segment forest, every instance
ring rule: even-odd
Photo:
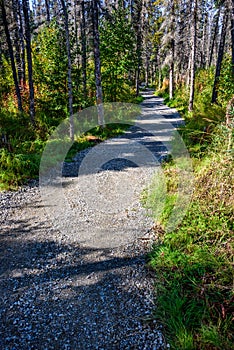
[[[172,100],[178,92],[181,96],[176,99],[187,99],[186,109],[191,113],[197,109],[196,94],[200,93],[199,99],[203,101],[209,115],[213,110],[217,118],[221,115],[233,94],[233,63],[234,59],[233,38],[233,1],[148,1],[135,1],[30,1],[1,1],[1,20],[0,24],[1,36],[0,56],[1,84],[0,96],[1,102],[1,167],[0,171],[1,187],[13,187],[29,177],[37,175],[40,156],[45,142],[53,129],[63,120],[86,107],[104,102],[140,102],[139,89],[140,83],[155,87],[157,91],[168,94],[168,100]]]
[[[168,196],[165,210],[156,226],[161,238],[148,257],[148,267],[156,276],[158,306],[154,311],[156,319],[164,325],[172,349],[231,349],[233,341],[233,225],[233,177],[234,75],[234,0],[55,0],[0,0],[0,190],[15,190],[30,179],[38,179],[41,155],[49,137],[59,124],[67,118],[70,122],[70,137],[73,142],[73,154],[84,148],[95,144],[92,139],[85,136],[78,140],[74,134],[73,115],[88,107],[108,102],[123,102],[139,104],[143,101],[140,91],[149,88],[155,91],[155,95],[163,97],[166,104],[177,109],[186,122],[179,131],[190,153],[193,162],[196,181],[192,203],[182,223],[174,232],[165,233],[164,228],[173,206],[177,186],[175,165],[169,160],[162,165],[167,178]],[[100,110],[100,126],[91,132],[102,141],[127,129],[121,124],[111,128],[103,124],[104,112]]]

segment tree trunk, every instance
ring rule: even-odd
[[[68,63],[68,69],[67,73],[68,79],[68,87],[69,107],[69,111],[70,131],[70,137],[73,142],[74,140],[74,125],[73,106],[73,99],[72,80],[72,67],[71,58],[70,39],[69,28],[68,17],[67,8],[64,0],[61,0],[63,11],[65,28],[66,42],[67,55]]]
[[[22,66],[20,50],[20,45],[19,30],[18,11],[18,4],[16,0],[12,0],[12,6],[14,21],[14,39],[15,55],[16,65],[17,63],[18,79],[19,86],[21,89],[22,77]]]
[[[150,58],[147,50],[146,55],[146,60],[145,65],[146,63],[145,74],[145,82],[147,88],[149,85],[149,72]]]
[[[169,77],[169,98],[172,99],[173,99],[174,91],[174,62],[171,62],[170,66]]]
[[[226,36],[228,19],[228,13],[227,9],[225,9],[223,17],[222,29],[221,34],[219,46],[218,57],[216,65],[216,69],[214,83],[212,95],[212,99],[211,102],[216,104],[218,95],[217,86],[221,71],[221,67],[224,53],[225,40]]]
[[[191,69],[191,51],[189,55],[188,64],[186,78],[186,85],[189,89],[190,83],[190,79],[191,77],[190,78],[191,73],[190,75]]]
[[[86,42],[87,44],[86,35],[86,26],[85,7],[85,1],[83,0],[81,2],[81,35],[82,57],[82,71],[83,89],[83,96],[85,101],[87,97],[87,53]]]
[[[45,0],[46,14],[46,19],[49,24],[50,22],[50,1],[49,0]]]
[[[17,98],[18,110],[21,112],[23,112],[22,101],[20,92],[19,83],[17,78],[17,74],[14,57],[13,48],[10,35],[9,30],[6,13],[4,2],[5,1],[1,0],[0,3],[1,7],[3,24],[6,36],[10,58],[12,71],[16,94]]]
[[[142,4],[142,0],[136,0],[136,17],[134,20],[134,27],[135,25],[137,43],[136,48],[137,59],[136,78],[135,85],[136,91],[136,96],[140,95],[139,94],[139,93],[140,73],[142,60],[142,41],[141,24],[141,20]]]
[[[169,98],[172,99],[173,99],[174,93],[174,68],[175,50],[175,38],[174,40],[175,34],[175,11],[174,0],[172,0],[171,3],[171,43],[170,42],[171,50],[171,59],[169,77]]]
[[[190,84],[190,90],[189,107],[189,111],[193,111],[194,100],[195,84],[195,63],[196,55],[197,35],[197,0],[194,0],[193,18],[192,33],[192,42],[191,61],[191,65]]]
[[[25,55],[25,45],[24,40],[23,23],[21,11],[21,5],[19,2],[19,35],[20,39],[21,53],[22,73],[22,82],[24,87],[26,84],[26,72]]]
[[[98,5],[96,0],[92,0],[92,10],[93,32],[93,36],[94,54],[95,72],[96,94],[96,99],[98,111],[98,122],[100,126],[104,126],[105,124],[104,119],[103,98],[101,72],[100,47],[99,29],[98,10]]]
[[[28,0],[24,0],[22,1],[25,24],[25,30],[26,46],[27,56],[28,72],[29,92],[29,105],[30,117],[32,125],[35,126],[35,106],[34,93],[33,74],[32,65],[31,44],[31,35],[30,31],[29,12],[29,7]]]
[[[133,22],[134,12],[134,0],[130,0],[129,6],[130,10],[130,17],[129,17],[131,22]]]
[[[230,4],[231,16],[231,32],[232,48],[232,72],[234,76],[234,0],[230,0]]]
[[[158,90],[160,90],[162,86],[162,75],[161,66],[159,66],[159,71],[158,75],[159,73],[158,80]]]
[[[218,32],[219,26],[220,11],[220,7],[219,6],[218,12],[215,19],[215,24],[214,33],[213,37],[210,51],[209,64],[208,66],[210,67],[212,63],[213,56],[215,43]]]
[[[209,15],[205,14],[204,24],[202,36],[202,42],[201,55],[201,60],[200,64],[201,68],[205,68],[206,66],[207,61],[206,50],[206,44],[208,36],[207,30],[208,24],[208,16]]]

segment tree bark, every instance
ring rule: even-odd
[[[211,102],[216,104],[218,95],[217,87],[218,81],[220,76],[222,63],[224,52],[225,41],[227,29],[228,19],[228,13],[227,9],[225,9],[223,17],[222,29],[221,34],[219,46],[218,57],[216,67],[215,77],[214,82],[212,95],[212,99]]]
[[[171,53],[171,59],[169,75],[169,98],[172,99],[173,99],[174,93],[174,68],[175,50],[175,9],[174,0],[171,0],[171,41],[170,45]]]
[[[20,41],[21,51],[21,55],[22,73],[22,81],[24,87],[26,84],[26,72],[25,55],[25,49],[24,36],[23,23],[21,11],[21,5],[19,2],[19,33]]]
[[[192,42],[191,61],[191,65],[190,84],[190,90],[189,107],[189,111],[193,111],[194,100],[195,84],[195,68],[196,68],[195,64],[196,56],[197,36],[197,0],[194,0],[193,18],[192,33]]]
[[[206,48],[206,44],[208,36],[207,30],[208,24],[208,16],[209,15],[205,14],[204,24],[202,36],[202,43],[201,52],[200,50],[201,57],[200,66],[203,68],[205,68],[207,63],[207,59],[206,52],[207,52]]]
[[[98,11],[98,7],[97,0],[92,0],[92,12],[93,36],[94,54],[95,72],[96,94],[96,100],[98,111],[98,121],[99,125],[103,127],[105,124],[104,119],[103,98],[102,86],[101,71],[100,47],[99,28]]]
[[[234,76],[234,0],[230,0],[230,4],[231,16],[231,32],[232,48],[232,73]]]
[[[45,0],[46,14],[46,19],[49,24],[50,22],[50,1],[49,0]]]
[[[29,7],[28,0],[24,0],[22,1],[25,24],[25,30],[26,46],[27,56],[28,72],[29,92],[29,109],[31,122],[34,127],[35,125],[35,103],[34,94],[33,73],[32,64],[31,43],[31,34],[30,30],[29,13]]]
[[[220,8],[219,6],[218,12],[215,19],[215,24],[214,33],[211,46],[210,51],[209,63],[208,66],[210,67],[212,63],[213,56],[215,43],[218,32],[219,24],[220,12]]]
[[[146,59],[145,66],[146,64],[145,71],[145,82],[147,88],[149,85],[149,76],[150,72],[149,74],[150,68],[150,58],[148,52],[148,50],[146,53]],[[147,47],[146,49],[147,50]]]
[[[17,73],[15,64],[13,48],[10,35],[7,19],[7,18],[4,1],[2,0],[0,2],[1,7],[3,24],[6,36],[7,44],[10,57],[12,71],[16,94],[17,98],[18,110],[21,112],[23,112],[22,101],[20,92],[19,83],[17,77]]]
[[[85,101],[87,97],[87,55],[86,50],[87,52],[86,43],[87,43],[86,36],[86,25],[85,8],[85,4],[84,0],[82,0],[81,3],[81,37],[82,55],[82,71],[83,89],[83,96]]]
[[[141,23],[142,1],[142,0],[136,0],[136,5],[135,3],[136,9],[136,17],[134,20],[134,24],[136,32],[136,41],[137,39],[136,48],[137,59],[136,76],[135,82],[136,96],[140,95],[139,94],[140,72],[142,63],[142,42]]]
[[[62,7],[63,11],[65,28],[66,42],[67,55],[68,63],[68,69],[67,73],[68,79],[68,87],[69,107],[69,111],[70,131],[70,137],[73,142],[74,140],[74,124],[73,105],[73,98],[72,79],[72,67],[71,58],[70,39],[69,28],[68,17],[67,8],[64,0],[61,0]]]
[[[18,14],[18,1],[14,0],[12,0],[12,6],[14,21],[14,40],[15,54],[15,58],[17,66],[18,76],[19,87],[21,88],[22,80],[22,67],[20,47],[19,27]]]
[[[159,73],[157,74],[159,74],[158,79],[158,90],[160,90],[162,86],[162,74],[161,67],[159,64],[159,68],[157,69],[159,69]]]

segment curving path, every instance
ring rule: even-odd
[[[121,137],[107,141],[96,148],[97,153],[87,150],[77,155],[70,165],[65,164],[63,170],[62,199],[61,203],[61,188],[54,186],[46,201],[42,201],[38,184],[34,182],[16,192],[1,193],[0,273],[1,278],[0,291],[0,349],[8,350],[44,349],[145,349],[150,350],[167,348],[161,329],[153,319],[151,314],[154,307],[153,285],[154,281],[145,267],[144,255],[150,246],[150,229],[153,223],[141,206],[139,199],[140,194],[154,173],[160,170],[159,164],[170,148],[170,139],[172,131],[182,120],[176,111],[165,106],[162,99],[154,96],[150,90],[144,92],[145,100],[142,104],[142,113],[134,127]],[[117,159],[107,161],[94,167],[95,171],[83,171],[82,176],[77,177],[78,170],[81,171],[86,158],[89,162],[89,168],[103,151],[103,160],[109,159],[115,149],[120,150]],[[52,216],[48,220],[48,212]]]

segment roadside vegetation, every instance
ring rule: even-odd
[[[32,129],[26,120],[26,128],[27,132],[21,131],[22,123],[22,119],[17,121],[15,117],[12,120],[8,117],[4,128],[11,136],[9,144],[9,149],[3,147],[0,151],[0,190],[16,190],[18,186],[33,178],[38,179],[41,156],[47,141],[47,138],[41,138],[39,133]],[[123,134],[125,130],[129,127],[127,124],[115,123],[117,124],[109,124],[104,127],[97,127],[76,138],[64,161],[68,162],[72,161],[73,157],[80,151],[94,146],[98,143],[110,138]]]
[[[20,185],[29,179],[38,178],[40,159],[44,148],[49,137],[61,122],[86,108],[97,104],[111,102],[122,102],[138,104],[143,100],[139,93],[139,88],[135,88],[135,72],[138,68],[138,60],[136,52],[136,43],[137,29],[126,19],[129,15],[129,10],[111,8],[111,16],[101,16],[101,9],[96,1],[89,2],[69,3],[63,1],[58,3],[36,1],[29,5],[28,1],[20,2],[0,1],[0,31],[3,38],[0,48],[0,190],[16,189]],[[95,144],[97,140],[101,141],[124,132],[126,126],[121,124],[103,127],[99,127],[90,131],[85,135],[70,135],[74,144],[68,155],[67,160],[78,151]],[[43,17],[45,13],[42,7],[47,5],[47,18]],[[76,30],[72,24],[76,22]],[[74,13],[75,19],[70,19]]]
[[[171,232],[165,232],[166,224],[173,208],[173,200],[176,196],[177,191],[176,174],[177,170],[172,160],[162,165],[167,184],[167,198],[164,210],[155,227],[158,240],[148,258],[148,266],[155,272],[155,281],[157,305],[154,316],[165,326],[165,332],[172,349],[181,349],[185,350],[194,349],[233,349],[234,337],[233,319],[234,305],[233,273],[234,231],[234,107],[233,102],[226,108],[234,93],[234,82],[231,73],[231,65],[230,60],[223,70],[219,83],[218,104],[211,104],[212,84],[214,73],[213,69],[199,71],[196,77],[194,111],[188,113],[188,92],[183,85],[177,87],[174,99],[168,100],[168,86],[156,92],[164,97],[169,106],[176,107],[185,118],[185,125],[179,130],[192,158],[196,180],[194,191],[188,211],[180,225]]]

